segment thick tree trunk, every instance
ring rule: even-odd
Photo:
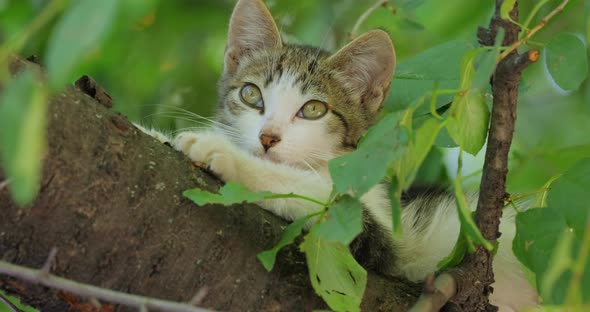
[[[99,104],[95,99],[74,88],[69,88],[51,100],[48,117],[47,139],[49,148],[44,158],[44,172],[39,196],[29,208],[17,208],[11,200],[7,189],[0,190],[0,258],[24,266],[39,268],[43,265],[51,248],[57,247],[58,251],[52,273],[73,280],[121,291],[178,301],[188,301],[204,286],[209,290],[200,305],[216,310],[247,311],[308,311],[325,307],[310,285],[303,255],[294,247],[288,248],[279,254],[277,264],[272,272],[266,272],[255,256],[259,252],[271,247],[277,242],[285,222],[254,205],[237,205],[230,207],[211,205],[199,207],[182,197],[182,191],[196,186],[215,191],[222,183],[196,166],[180,153],[137,130],[127,119]],[[384,278],[371,273],[362,309],[368,311],[403,311],[414,302],[417,294],[415,286]],[[72,307],[72,299],[65,294],[0,275],[0,288],[16,294],[42,311],[66,311]],[[6,178],[0,170],[0,182]]]

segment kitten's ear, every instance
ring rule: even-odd
[[[268,9],[261,0],[238,0],[231,17],[229,27],[228,40],[225,53],[224,68],[224,73],[234,73],[239,64],[240,58],[259,50],[280,47],[282,43],[279,31]]]
[[[388,92],[393,75],[396,62],[395,51],[391,40],[389,36],[385,31],[379,30],[373,30],[363,34],[348,44],[329,58],[329,62],[334,69],[342,75],[341,78],[344,82],[346,88],[361,93],[361,102],[365,107],[369,113],[375,113],[380,109]]]

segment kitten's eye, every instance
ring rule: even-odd
[[[264,105],[262,98],[261,92],[258,87],[252,84],[245,84],[240,91],[240,97],[243,102],[248,105],[254,108],[259,109],[263,109]]]
[[[322,102],[315,100],[311,100],[304,104],[296,116],[306,119],[314,120],[323,117],[327,113],[328,109],[326,104]]]

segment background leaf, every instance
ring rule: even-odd
[[[430,48],[406,60],[399,63],[396,68],[394,78],[387,101],[386,108],[391,111],[403,109],[410,107],[416,104],[418,99],[425,95],[431,90],[434,83],[438,82],[440,89],[455,89],[459,86],[461,58],[472,46],[466,42],[461,40],[453,40]],[[440,95],[438,101],[439,107],[451,101],[453,95]],[[428,111],[428,108],[424,107],[418,110],[418,115]]]
[[[78,0],[71,1],[71,5],[55,28],[49,41],[47,55],[47,69],[50,86],[54,89],[62,88],[68,81],[78,63],[90,54],[93,50],[100,47],[100,43],[107,33],[111,25],[116,12],[117,6],[119,1],[115,0]]]
[[[590,250],[590,230],[589,219],[590,205],[584,196],[590,188],[590,179],[583,176],[590,171],[590,159],[585,159],[579,162],[553,183],[547,199],[548,206],[544,208],[535,208],[518,214],[516,218],[516,225],[517,231],[513,244],[513,250],[518,259],[537,275],[537,287],[543,296],[544,302],[556,304],[564,304],[568,298],[576,301],[570,303],[590,303],[590,294],[585,290],[590,288],[590,258],[588,254]],[[581,272],[577,266],[578,261],[581,265]]]
[[[559,208],[560,213],[565,219],[566,224],[576,232],[577,236],[582,237],[586,229],[590,211],[590,158],[583,161],[579,162],[571,168],[562,176],[553,182],[547,198],[547,205],[551,207]]]
[[[545,62],[548,70],[557,85],[565,90],[575,90],[579,88],[581,84],[585,79],[588,73],[588,60],[586,54],[586,49],[584,43],[575,34],[569,33],[560,33],[553,38],[545,48],[546,53]]]
[[[31,70],[26,70],[18,75],[14,80],[9,80],[0,96],[0,157],[10,183],[10,190],[16,203],[22,206],[31,202],[37,194],[42,168],[42,161],[46,147],[45,136],[47,105],[47,96],[45,88],[35,79],[35,75]]]

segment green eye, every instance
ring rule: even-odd
[[[322,117],[327,113],[328,109],[326,103],[315,100],[311,100],[304,104],[296,116],[306,119],[313,120],[318,119]]]
[[[254,108],[259,109],[263,109],[264,105],[260,89],[256,86],[248,83],[243,86],[240,91],[240,97],[243,102],[248,105]]]

